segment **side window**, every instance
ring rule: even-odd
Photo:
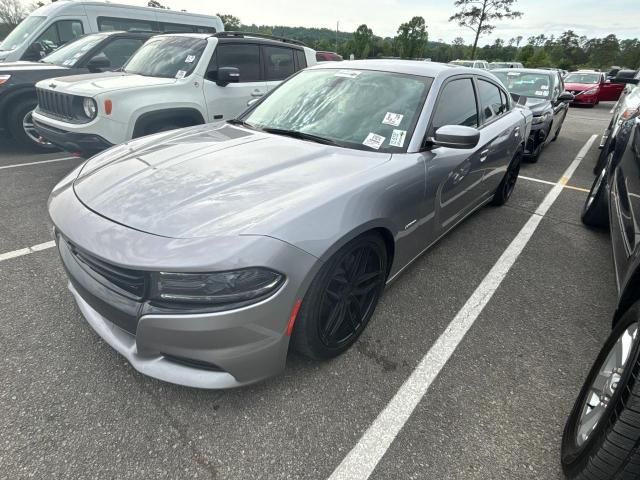
[[[98,17],[97,20],[98,27],[100,31],[113,31],[117,30],[128,31],[133,30],[154,31],[158,30],[156,22],[144,20],[109,17]]]
[[[217,78],[217,69],[223,67],[235,67],[239,69],[240,73],[240,82],[251,82],[260,81],[260,48],[258,45],[246,44],[219,44],[217,48],[207,73],[207,79],[215,81]]]
[[[480,102],[481,110],[483,114],[484,122],[482,123],[487,123],[504,114],[508,109],[508,104],[505,105],[503,101],[504,96],[501,96],[501,89],[492,83],[479,79],[478,81]]]
[[[500,90],[501,100],[504,107],[504,111],[506,112],[506,111],[510,110],[510,103],[508,94],[502,90]]]
[[[144,42],[142,39],[120,38],[121,39],[116,39],[103,48],[101,52],[111,61],[111,69],[120,69],[128,60],[133,54],[136,51],[141,47]]]
[[[300,50],[294,50],[295,54],[296,62],[296,70],[301,70],[307,67],[308,66],[307,64],[305,52]]]
[[[295,72],[294,65],[293,51],[291,48],[281,47],[265,46],[264,49],[266,80],[271,81],[284,80]]]
[[[445,85],[438,99],[438,104],[434,112],[432,126],[429,136],[432,136],[438,128],[447,125],[460,125],[474,127],[478,127],[478,114],[474,87],[471,79],[465,78],[466,79],[453,80]]]
[[[42,44],[46,51],[53,50],[83,35],[84,32],[82,22],[78,20],[62,20],[54,23],[44,31],[36,41]]]
[[[196,27],[188,25],[183,24],[165,23],[161,23],[159,24],[161,31],[165,32],[180,33],[192,33],[197,32]]]

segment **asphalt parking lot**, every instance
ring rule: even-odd
[[[169,385],[141,376],[95,334],[82,317],[66,287],[65,275],[53,247],[17,256],[3,254],[51,241],[45,202],[52,187],[81,161],[62,154],[36,155],[14,149],[7,137],[0,137],[0,331],[3,365],[0,375],[0,476],[7,478],[107,478],[328,479],[357,444],[487,275],[594,133],[600,135],[608,122],[612,104],[602,103],[594,109],[571,109],[559,139],[545,150],[538,164],[524,164],[513,198],[505,207],[481,209],[412,265],[386,292],[371,323],[355,347],[337,359],[320,364],[291,354],[285,373],[261,384],[230,391],[203,391]],[[373,469],[371,479],[560,479],[559,450],[562,428],[587,371],[608,333],[616,295],[607,234],[586,229],[579,220],[598,150],[598,136],[481,313]]]

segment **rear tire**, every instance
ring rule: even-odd
[[[46,151],[55,151],[57,148],[38,135],[33,126],[32,113],[37,106],[37,100],[33,99],[25,98],[10,107],[10,112],[8,116],[8,128],[13,139],[21,145],[37,151],[45,152]]]
[[[520,150],[512,160],[508,168],[491,201],[491,204],[495,206],[502,206],[509,200],[515,188],[519,173],[522,160],[522,154]]]
[[[603,229],[608,228],[609,224],[608,199],[606,194],[607,174],[607,169],[603,168],[596,179],[595,179],[584,205],[581,217],[583,223],[588,226]]]
[[[351,241],[341,248],[324,264],[311,285],[303,301],[293,332],[292,345],[299,353],[316,360],[329,359],[342,353],[353,345],[367,325],[376,307],[385,286],[388,260],[386,246],[383,239],[377,233],[367,233]]]
[[[593,169],[593,174],[598,175],[601,171],[607,164],[610,155],[613,151],[612,144],[612,140],[611,136],[609,136],[603,147],[600,151],[598,159]]]
[[[639,478],[640,466],[640,384],[638,380],[640,373],[638,355],[640,348],[640,334],[638,330],[638,301],[623,316],[609,337],[589,373],[565,426],[561,449],[561,461],[564,472],[569,480],[630,480]]]

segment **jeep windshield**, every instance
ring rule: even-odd
[[[107,36],[104,34],[93,34],[84,36],[58,49],[49,55],[40,60],[41,62],[64,66],[72,67],[90,50],[103,40]]]
[[[0,51],[10,51],[19,48],[31,35],[38,26],[46,20],[46,17],[40,16],[29,16],[18,25],[4,40],[0,45]]]
[[[239,118],[245,125],[278,135],[288,136],[305,140],[362,150],[394,153],[405,152],[408,145],[433,79],[426,77],[379,71],[326,69],[314,69],[301,72],[284,83],[255,107]]]
[[[149,40],[130,58],[123,71],[127,73],[153,77],[170,78],[183,78],[190,75],[195,68],[207,44],[205,39],[186,36],[160,36]]]

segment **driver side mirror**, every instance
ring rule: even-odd
[[[575,96],[569,92],[565,91],[559,95],[558,99],[558,103],[565,102],[565,103],[572,102],[575,98]]]
[[[240,80],[240,70],[235,67],[220,67],[217,72],[217,79],[216,84],[221,87],[225,87],[230,83],[238,83]]]
[[[38,42],[34,42],[26,49],[21,59],[27,61],[38,61],[45,56],[45,52],[43,46]]]
[[[434,146],[458,149],[473,149],[478,145],[480,138],[480,132],[475,128],[457,125],[447,125],[439,128],[435,133],[434,137],[430,139]]]
[[[92,58],[88,61],[87,66],[90,72],[95,73],[101,72],[110,68],[111,66],[111,62],[107,56],[103,53],[100,53]]]

